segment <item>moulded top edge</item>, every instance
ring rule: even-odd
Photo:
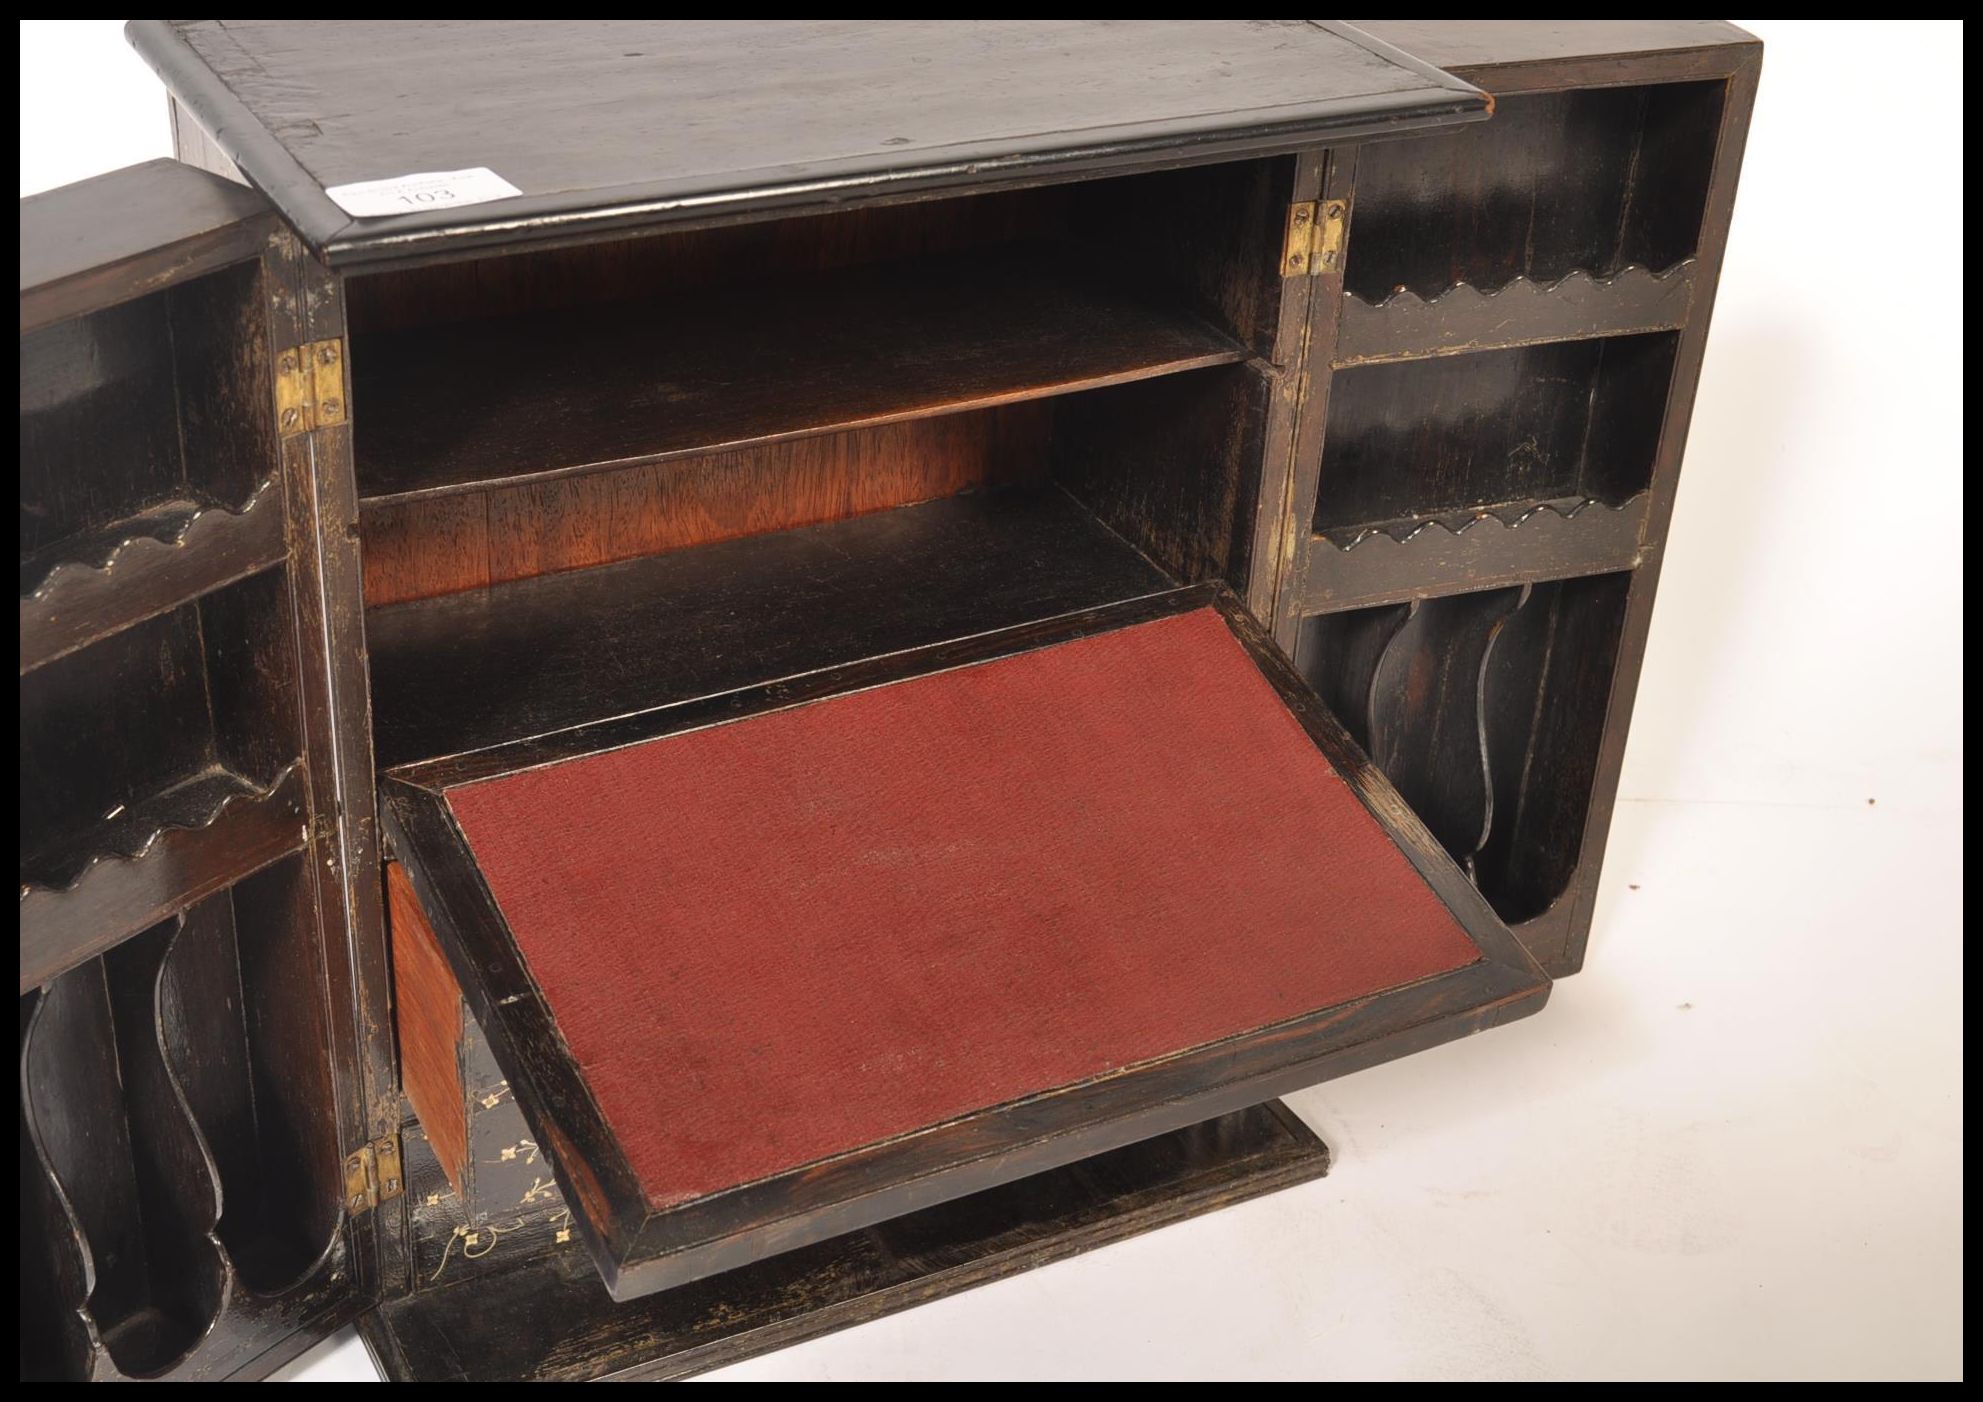
[[[930,194],[1091,177],[1400,135],[1486,118],[1490,100],[1474,87],[1337,21],[959,21],[427,22],[133,21],[130,37],[191,116],[332,264],[365,264],[452,256],[497,246],[565,240],[633,227],[714,222]],[[353,183],[480,168],[522,194],[404,214],[354,218],[326,192]]]

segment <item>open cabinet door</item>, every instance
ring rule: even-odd
[[[1168,587],[1135,599],[388,772],[383,788],[390,839],[417,900],[557,1178],[574,1225],[614,1299],[642,1297],[1257,1106],[1276,1095],[1536,1011],[1550,985],[1478,893],[1223,585]]]
[[[371,1277],[369,1202],[347,1193],[345,1156],[365,1138],[345,910],[336,892],[334,768],[321,746],[323,633],[309,443],[318,403],[300,393],[287,235],[259,194],[173,161],[156,161],[22,201],[20,213],[20,870],[21,1375],[25,1379],[261,1377],[357,1312]]]

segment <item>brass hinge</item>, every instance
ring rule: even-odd
[[[1317,276],[1340,271],[1345,241],[1348,203],[1343,200],[1297,202],[1289,208],[1281,271],[1283,277]]]
[[[402,1194],[404,1187],[397,1136],[388,1136],[370,1143],[344,1158],[344,1206],[350,1214],[357,1215]]]
[[[276,406],[280,436],[287,437],[346,421],[342,341],[330,338],[279,352],[277,359]]]

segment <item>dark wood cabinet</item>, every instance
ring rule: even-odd
[[[767,1350],[1326,1172],[1328,1152],[1273,1096],[1531,1013],[1580,962],[1761,50],[1718,22],[136,22],[131,39],[167,82],[179,156],[21,202],[22,1377],[259,1377],[353,1319],[393,1378],[673,1377]],[[381,214],[354,185],[395,180],[406,212]]]

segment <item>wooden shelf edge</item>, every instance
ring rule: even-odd
[[[20,902],[20,988],[23,993],[278,860],[305,848],[308,777],[304,762],[297,759],[264,788],[226,770],[211,771],[130,810],[104,832],[87,856],[57,864],[66,879],[50,883],[23,875]]]
[[[1696,265],[1691,258],[1659,273],[1635,265],[1601,278],[1580,270],[1553,282],[1536,282],[1522,276],[1490,292],[1462,282],[1428,299],[1406,288],[1374,305],[1353,294],[1344,295],[1334,367],[1339,369],[1552,342],[1673,330],[1685,326],[1692,310]]]
[[[744,434],[683,447],[509,475],[401,492],[360,494],[361,507],[367,509],[561,481],[593,474],[676,462],[911,421],[996,408],[1123,385],[1174,374],[1237,364],[1249,358],[1244,350],[1232,349],[1142,367],[1126,372],[1095,375],[1071,382],[1030,386],[1015,390],[847,416],[791,429]]]
[[[1616,507],[1592,499],[1568,510],[1544,503],[1512,518],[1483,511],[1455,530],[1439,520],[1424,521],[1402,540],[1382,530],[1365,530],[1346,546],[1321,533],[1312,538],[1302,596],[1303,613],[1314,614],[1555,579],[1636,569],[1649,498],[1643,491]]]
[[[166,502],[44,553],[23,568],[20,608],[20,673],[26,673],[153,616],[164,613],[250,575],[283,564],[287,553],[283,491],[273,476],[262,482],[240,509],[194,501]]]

